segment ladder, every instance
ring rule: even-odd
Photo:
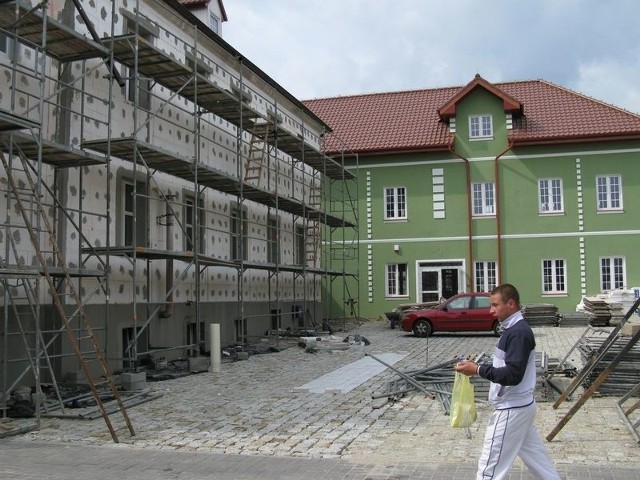
[[[257,133],[257,125],[252,132],[245,167],[244,181],[254,180],[259,183],[267,154],[269,130],[270,130],[270,125],[268,122],[264,128],[263,137],[259,136]]]
[[[31,241],[39,262],[42,274],[47,282],[54,305],[67,333],[69,341],[103,418],[115,443],[119,441],[101,397],[97,388],[107,386],[116,400],[125,422],[131,435],[135,437],[135,433],[114,380],[110,373],[103,353],[99,345],[83,306],[81,299],[69,272],[64,255],[57,246],[57,241],[45,208],[37,194],[37,188],[32,176],[29,161],[22,152],[17,155],[23,167],[19,171],[23,174],[29,185],[30,191],[26,193],[19,188],[11,168],[3,152],[0,151],[0,159],[7,175],[8,185],[28,231]],[[33,226],[29,212],[25,207],[22,197],[30,194],[35,210],[44,227],[42,231],[46,233],[52,249],[54,263],[62,270],[65,283],[68,293],[64,295],[58,291],[45,256],[40,247],[37,229]],[[88,362],[95,361],[99,364],[104,380],[97,383],[93,378]],[[80,348],[80,343],[88,340],[96,357],[92,359],[87,358]],[[68,298],[75,306],[75,311],[70,315],[66,312],[64,307],[63,296]],[[75,322],[80,325],[74,327]]]
[[[313,222],[309,221],[306,226],[305,231],[305,257],[312,267],[315,266],[318,256],[319,252],[320,236],[320,224],[317,222]]]

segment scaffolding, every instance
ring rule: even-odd
[[[33,4],[25,0],[0,2],[0,68],[7,81],[0,88],[0,144],[5,182],[0,183],[4,196],[0,261],[0,299],[3,311],[1,355],[3,419],[25,385],[36,400],[34,429],[39,427],[41,416],[66,411],[60,384],[93,383],[93,378],[105,378],[113,388],[113,372],[137,372],[148,360],[187,359],[204,354],[209,346],[206,325],[220,323],[222,343],[244,342],[269,334],[277,341],[283,331],[306,330],[357,315],[357,186],[353,169],[345,169],[348,153],[331,159],[323,153],[323,139],[331,130],[308,109],[173,0],[103,1],[85,11],[82,0]],[[104,372],[89,363],[98,358],[108,369]],[[106,412],[103,416],[117,442]],[[122,413],[132,435],[124,405]]]

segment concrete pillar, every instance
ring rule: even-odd
[[[210,373],[219,373],[221,368],[221,359],[220,336],[220,324],[210,324],[210,356],[211,360],[210,365]]]

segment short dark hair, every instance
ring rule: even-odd
[[[519,293],[515,286],[505,283],[495,287],[491,292],[491,295],[500,294],[504,303],[506,303],[510,300],[514,300],[518,306],[520,303],[520,298]]]

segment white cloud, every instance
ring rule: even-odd
[[[633,111],[640,111],[638,104],[639,91],[635,83],[639,69],[640,31],[636,24],[640,14],[640,2],[629,0],[606,2],[599,0],[492,0],[484,3],[474,0],[397,0],[393,2],[378,0],[234,0],[224,3],[230,20],[224,25],[223,35],[230,43],[295,96],[302,99],[373,92],[464,85],[478,72],[492,82],[543,78],[557,84]]]
[[[574,89],[581,92],[589,92],[588,94],[596,99],[611,103],[636,113],[640,113],[640,84],[638,80],[638,72],[640,72],[640,61],[628,64],[623,64],[616,60],[609,60],[580,66],[579,71],[579,78]]]

